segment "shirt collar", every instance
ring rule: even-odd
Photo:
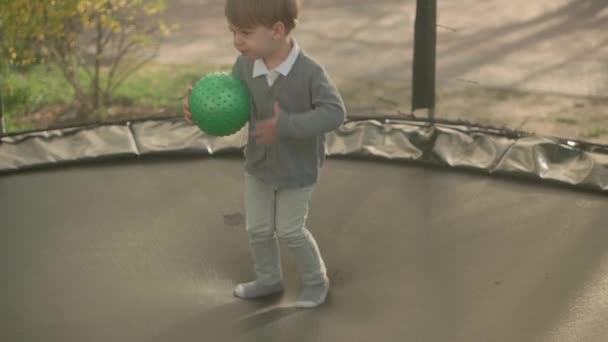
[[[293,46],[287,58],[278,66],[274,70],[280,73],[284,76],[288,75],[294,65],[300,51],[297,41],[292,37],[291,39]],[[262,59],[256,59],[254,63],[253,72],[253,78],[260,76],[269,74],[270,72]]]

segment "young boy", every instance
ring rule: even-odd
[[[240,53],[232,69],[233,74],[247,83],[252,97],[252,109],[249,125],[249,135],[245,153],[245,192],[246,226],[256,277],[253,281],[237,285],[233,294],[240,298],[251,299],[283,291],[282,273],[277,237],[284,241],[296,259],[304,288],[295,306],[303,308],[316,307],[325,301],[330,285],[323,259],[314,238],[306,228],[306,221],[310,199],[325,158],[325,134],[339,127],[344,121],[346,113],[342,98],[325,69],[301,49],[291,34],[296,25],[299,8],[298,0],[227,0],[225,10],[235,47]],[[185,119],[192,123],[187,98],[184,102]]]

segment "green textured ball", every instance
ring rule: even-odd
[[[234,77],[231,73],[223,72],[214,72],[203,77],[193,86],[189,101],[193,120],[200,129],[210,135],[217,136],[225,136],[233,134],[239,131],[246,123],[249,119],[250,111],[250,93],[244,82]]]

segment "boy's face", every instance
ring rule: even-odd
[[[233,43],[236,49],[242,54],[251,59],[266,58],[276,51],[281,37],[282,37],[282,29],[277,27],[271,28],[261,25],[259,25],[253,28],[239,28],[229,23],[229,27],[233,35]]]

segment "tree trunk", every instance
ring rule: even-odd
[[[95,110],[99,109],[100,105],[100,71],[101,55],[103,51],[102,41],[103,39],[103,29],[101,21],[101,16],[97,16],[97,32],[96,41],[95,64],[94,77],[92,86],[93,88],[93,106]]]
[[[1,91],[1,87],[0,90],[0,135],[4,134],[5,133],[5,129],[3,113],[2,96]]]

